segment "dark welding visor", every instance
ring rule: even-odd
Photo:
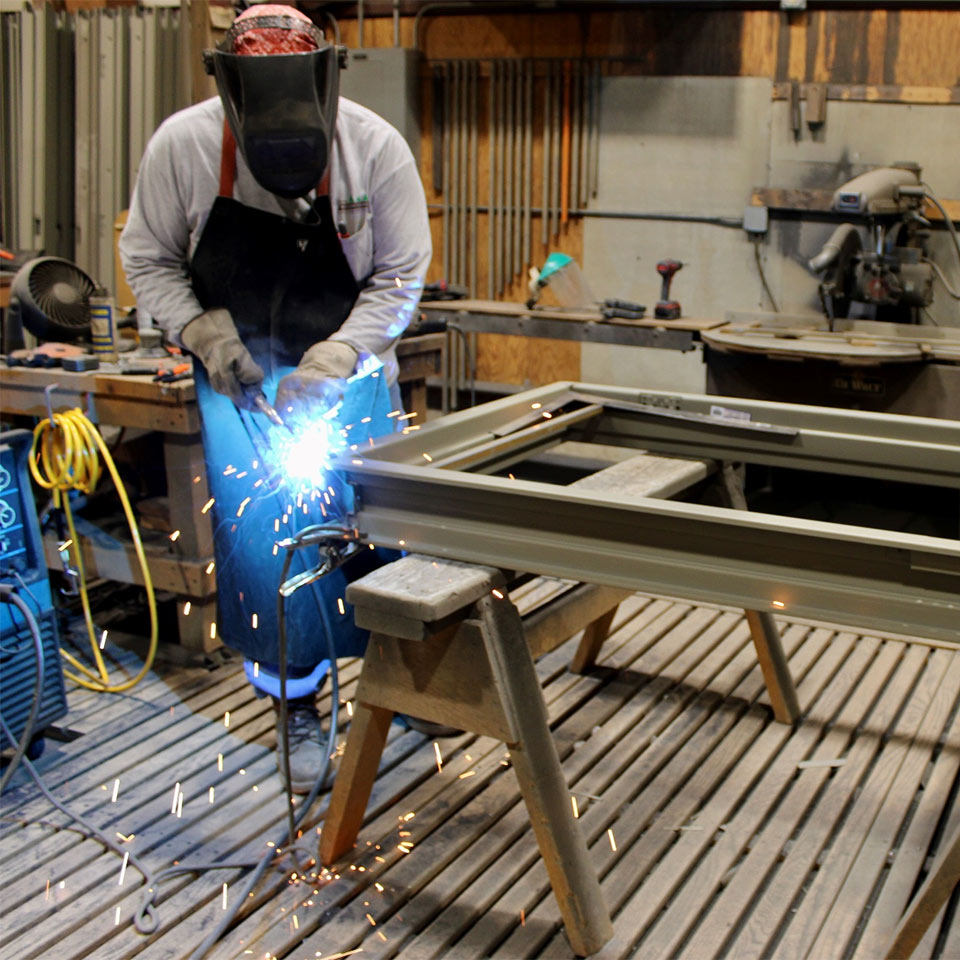
[[[335,130],[339,90],[338,52],[335,46],[325,43],[320,49],[307,52],[261,56],[238,55],[218,49],[205,52],[205,61],[212,69],[228,122],[240,151],[255,180],[269,192],[288,198],[302,197],[317,186],[327,169]]]

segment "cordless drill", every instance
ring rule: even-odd
[[[667,259],[658,262],[656,268],[662,279],[661,299],[656,304],[654,314],[656,318],[665,319],[678,319],[681,314],[681,307],[679,302],[670,299],[669,295],[671,281],[675,273],[679,271],[683,266],[682,262],[671,259]]]

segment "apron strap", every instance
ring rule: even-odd
[[[232,198],[236,172],[236,145],[234,137],[225,117],[222,137],[220,171],[219,196]]]
[[[236,175],[236,142],[230,127],[225,117],[222,139],[220,167],[219,196],[232,198]],[[329,192],[329,164],[317,188],[317,196],[327,196]]]

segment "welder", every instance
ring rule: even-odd
[[[288,424],[318,416],[340,401],[351,404],[346,384],[367,354],[384,364],[355,405],[400,409],[395,343],[414,315],[432,250],[424,193],[411,151],[397,131],[374,113],[338,95],[339,53],[307,16],[289,5],[259,4],[241,12],[217,48],[204,54],[220,95],[174,114],[157,129],[144,153],[120,246],[123,265],[139,307],[162,327],[168,340],[192,353],[214,518],[219,636],[247,658],[248,677],[264,694],[278,693],[276,532],[283,509],[263,495],[237,501],[254,474],[237,481],[259,464],[257,439],[281,428],[259,420],[265,396]],[[298,592],[287,611],[289,726],[291,789],[308,792],[322,760],[315,695],[323,680],[327,648],[320,624],[332,632],[338,657],[360,653],[365,639],[343,607],[344,577],[333,574],[320,582],[320,593]]]

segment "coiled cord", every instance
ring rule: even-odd
[[[154,590],[135,517],[128,497],[110,452],[96,427],[78,408],[43,418],[35,428],[29,463],[32,476],[38,485],[52,492],[54,507],[63,509],[75,550],[82,608],[97,672],[92,670],[64,649],[60,653],[80,674],[64,671],[66,676],[81,686],[99,692],[121,692],[134,687],[151,668],[158,644],[158,622]],[[77,490],[86,494],[92,493],[102,474],[101,459],[112,479],[125,514],[142,574],[150,620],[150,638],[148,652],[142,667],[134,677],[112,685],[97,642],[87,591],[83,562],[70,503],[69,490]]]

